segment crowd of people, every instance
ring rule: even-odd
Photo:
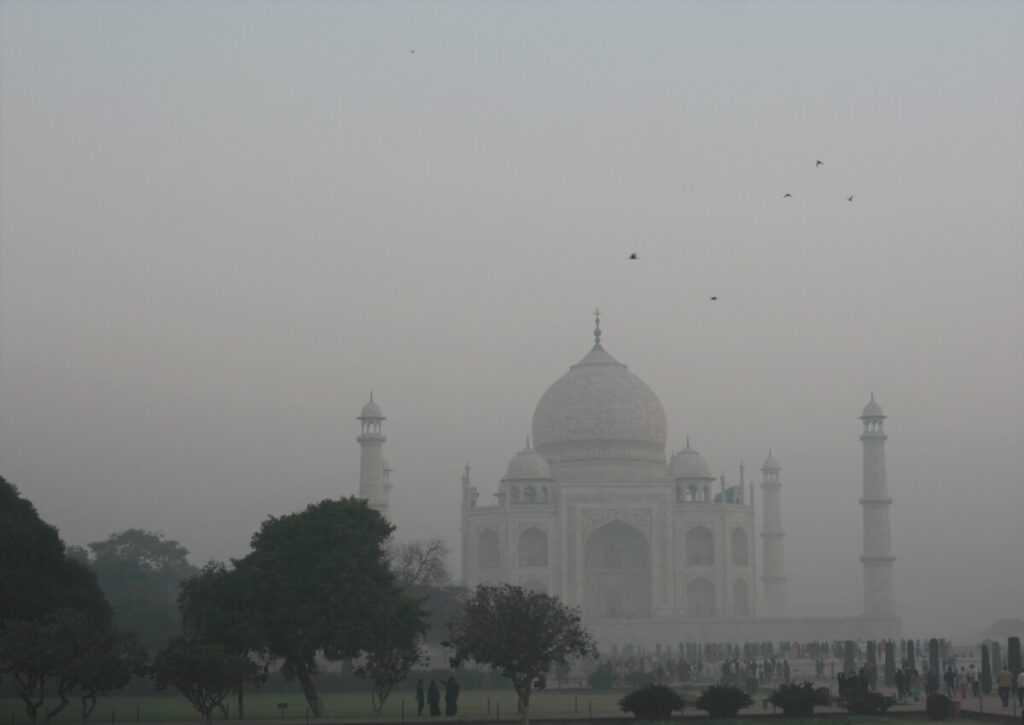
[[[657,648],[654,654],[626,647],[626,653],[605,660],[602,666],[609,671],[615,685],[630,686],[651,682],[666,684],[712,682],[731,684],[753,690],[757,687],[811,678],[808,668],[797,672],[796,667],[805,668],[809,659],[813,662],[815,680],[828,680],[835,676],[839,695],[852,686],[874,691],[878,685],[880,672],[895,667],[894,685],[898,702],[920,701],[932,693],[943,691],[951,700],[981,696],[981,672],[973,662],[974,651],[956,656],[946,640],[939,640],[940,668],[929,667],[929,639],[873,642],[839,640],[828,642],[686,643],[678,645],[679,658],[672,658],[670,648]],[[1024,708],[1024,670],[1016,675],[1000,662],[993,679],[1004,707],[1014,696]],[[893,663],[886,663],[886,654],[892,654]],[[860,666],[850,672],[851,663]]]

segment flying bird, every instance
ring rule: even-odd
[[[634,252],[629,255],[629,260],[638,260],[638,256],[637,253]]]
[[[792,198],[792,194],[790,193],[785,193],[783,196],[783,198]]]
[[[853,194],[848,197],[846,197],[846,199],[848,202],[852,202],[854,198]]]
[[[414,54],[416,51],[413,49],[412,48],[409,52],[412,54]]]
[[[718,297],[716,296],[711,296],[710,299],[712,301],[717,301],[718,299]]]
[[[815,168],[819,167],[823,165],[823,163],[821,160],[817,160],[816,163]]]

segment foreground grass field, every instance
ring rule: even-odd
[[[118,696],[99,699],[89,721],[102,724],[160,720],[199,720],[198,714],[184,697],[175,693],[155,696]],[[594,717],[621,715],[617,704],[625,692],[572,694],[568,692],[547,691],[533,695],[530,713],[538,715],[563,715],[575,712],[585,715],[592,711]],[[245,696],[246,719],[281,719],[305,719],[307,706],[301,693],[255,693]],[[503,718],[515,713],[516,697],[512,690],[464,690],[459,699],[459,715],[468,718],[493,717],[500,713]],[[368,717],[373,714],[368,693],[330,693],[322,695],[329,717]],[[417,718],[414,691],[404,690],[393,693],[385,705],[384,716],[398,720],[403,714],[410,719]],[[0,725],[15,725],[29,723],[21,700],[8,697],[0,699]],[[80,701],[74,700],[51,723],[77,723],[82,721]],[[233,694],[227,702],[231,719],[235,716],[236,703]],[[288,705],[282,711],[280,704]],[[214,719],[221,719],[218,712]]]
[[[198,715],[185,698],[175,693],[152,696],[118,696],[100,699],[88,722],[103,725],[153,721],[199,721]],[[533,695],[530,715],[539,718],[566,716],[602,718],[623,716],[617,704],[625,692],[596,693],[550,690]],[[246,696],[246,719],[287,720],[293,723],[304,721],[307,713],[306,701],[299,693],[255,693]],[[511,720],[515,715],[516,699],[512,690],[466,690],[459,698],[459,718]],[[372,714],[369,693],[331,693],[323,695],[329,718],[370,718]],[[418,720],[413,690],[402,690],[392,694],[385,706],[384,717],[391,721]],[[0,701],[0,725],[27,725],[29,721],[21,700],[4,696]],[[816,721],[833,725],[906,723],[906,719],[847,717]],[[75,699],[52,722],[66,725],[82,722],[80,702]],[[684,698],[691,703],[697,698],[697,691],[682,691]],[[236,718],[234,697],[230,700],[229,719]],[[772,717],[771,725],[786,725],[790,720]],[[812,725],[816,720],[807,719],[791,722]],[[957,725],[968,725],[973,720],[959,719]],[[760,698],[756,698],[755,710],[760,710]],[[688,715],[700,712],[687,708]],[[425,716],[421,719],[426,723],[431,719]],[[222,720],[218,712],[214,720]],[[751,720],[738,720],[747,724]]]

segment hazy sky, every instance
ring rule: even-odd
[[[962,3],[374,3],[0,2],[0,469],[73,544],[132,526],[158,530],[184,543],[196,561],[242,555],[261,519],[358,490],[357,415],[371,388],[385,413],[386,455],[394,468],[392,507],[398,538],[449,537],[458,566],[459,476],[467,458],[486,502],[530,426],[533,408],[546,387],[590,349],[593,307],[604,310],[605,348],[652,386],[667,410],[670,449],[686,438],[733,481],[740,461],[757,468],[771,446],[781,464],[790,596],[799,613],[855,614],[861,610],[860,412],[872,389],[886,412],[897,596],[906,635],[951,634],[970,642],[989,622],[1024,610],[1024,2]]]

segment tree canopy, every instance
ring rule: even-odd
[[[95,578],[83,563],[66,555],[64,545],[55,527],[43,521],[30,501],[22,497],[15,486],[0,477],[0,620],[40,618],[64,608],[77,611],[98,624],[110,623],[111,611]]]
[[[312,679],[318,653],[328,660],[352,658],[371,648],[389,626],[389,615],[399,609],[388,604],[401,598],[387,560],[386,544],[393,527],[364,501],[354,497],[311,504],[302,512],[267,519],[252,539],[252,551],[234,565],[253,585],[253,604],[262,646],[272,657],[283,660],[282,673],[298,678],[314,715],[323,716],[325,711]]]
[[[250,570],[230,569],[218,562],[210,562],[198,574],[182,582],[179,597],[179,607],[186,636],[209,643],[217,644],[236,657],[236,678],[235,689],[238,699],[238,717],[244,720],[244,692],[246,681],[260,687],[265,680],[268,664],[264,649],[264,639],[261,634],[261,618]]]
[[[554,597],[507,584],[495,586],[479,585],[464,604],[462,612],[449,623],[450,639],[448,644],[455,650],[450,662],[455,668],[467,660],[489,665],[510,680],[520,699],[523,722],[528,722],[530,696],[534,690],[544,689],[548,672],[556,665],[565,665],[571,658],[596,657],[597,652],[593,637],[583,628],[579,610],[564,605]]]
[[[427,612],[428,624],[424,639],[430,644],[440,644],[447,635],[447,622],[457,615],[468,592],[465,588],[452,583],[447,567],[448,547],[443,539],[436,538],[427,540],[417,540],[393,544],[389,550],[390,564],[398,586],[404,595],[419,600]]]
[[[178,590],[182,581],[196,573],[196,569],[187,560],[188,551],[179,543],[160,534],[137,529],[128,529],[111,535],[107,539],[88,544],[91,554],[89,564],[113,609],[114,622],[119,628],[138,633],[146,647],[151,651],[155,651],[181,632],[177,602]]]

